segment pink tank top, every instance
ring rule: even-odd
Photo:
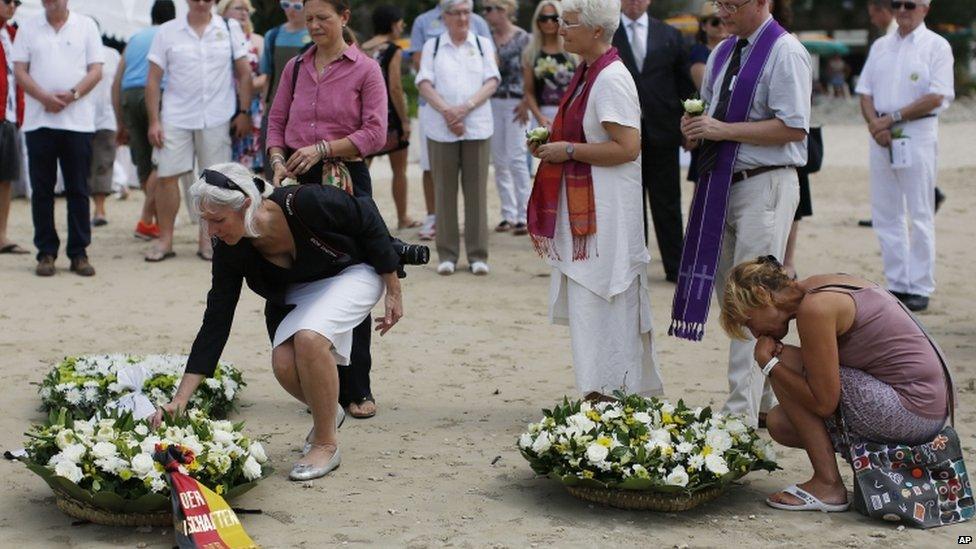
[[[849,294],[855,302],[856,311],[853,323],[847,332],[838,337],[839,364],[843,366],[861,370],[893,387],[907,409],[926,418],[939,419],[947,416],[947,388],[941,362],[926,335],[906,313],[895,297],[882,288],[872,286],[850,291],[833,285],[816,289],[811,292],[829,291]]]

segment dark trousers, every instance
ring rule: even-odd
[[[68,238],[66,250],[67,256],[72,259],[86,257],[86,249],[91,241],[89,177],[94,133],[88,133],[41,128],[25,133],[28,155],[28,165],[32,191],[31,206],[34,229],[34,243],[38,251],[38,260],[42,256],[57,257],[60,244],[54,221],[54,192],[57,180],[57,168],[60,163],[64,182],[67,204]]]
[[[370,379],[371,363],[371,356],[370,349],[372,329],[372,322],[371,315],[367,315],[363,322],[353,330],[353,339],[349,365],[338,367],[339,381],[339,403],[344,407],[353,402],[358,402],[371,395]],[[365,162],[348,162],[347,166],[353,181],[354,196],[372,196],[371,178]],[[318,164],[298,178],[301,184],[321,184],[322,165]]]
[[[642,171],[643,185],[650,207],[651,215],[665,274],[669,279],[676,280],[680,268],[683,240],[683,228],[681,202],[679,147],[654,145],[644,142],[642,146]]]

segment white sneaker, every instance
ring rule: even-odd
[[[470,266],[470,270],[472,274],[479,276],[487,275],[490,271],[488,264],[484,262],[480,261],[474,261]]]
[[[455,270],[455,263],[450,261],[444,261],[439,264],[437,268],[437,273],[441,275],[450,275],[454,274]]]
[[[425,219],[418,233],[418,238],[421,240],[428,241],[433,240],[436,236],[436,226],[435,222],[436,220],[435,215],[428,215]]]

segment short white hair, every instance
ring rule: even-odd
[[[264,182],[264,192],[260,191],[255,181],[257,177],[246,167],[238,163],[229,162],[213,165],[208,170],[218,172],[226,176],[244,192],[224,188],[207,183],[203,177],[199,177],[191,186],[189,190],[191,206],[195,214],[199,215],[203,210],[210,207],[223,208],[229,208],[235,211],[244,211],[244,218],[245,236],[253,238],[260,236],[255,229],[254,217],[264,198],[271,195],[273,188],[271,184]],[[245,202],[247,198],[251,199],[250,205],[245,209]]]
[[[620,0],[562,0],[562,7],[563,13],[574,12],[579,14],[580,23],[591,28],[602,28],[604,32],[602,38],[604,42],[611,43],[614,34],[619,26],[621,10]]]
[[[463,4],[467,4],[473,9],[474,5],[473,0],[439,0],[439,6],[442,11],[448,11],[452,9],[456,6]]]

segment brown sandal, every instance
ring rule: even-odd
[[[376,414],[376,403],[374,398],[371,394],[358,400],[353,403],[360,405],[368,401],[374,404],[374,412],[366,414],[356,413],[349,409],[349,415],[357,419],[366,419],[374,417]]]

